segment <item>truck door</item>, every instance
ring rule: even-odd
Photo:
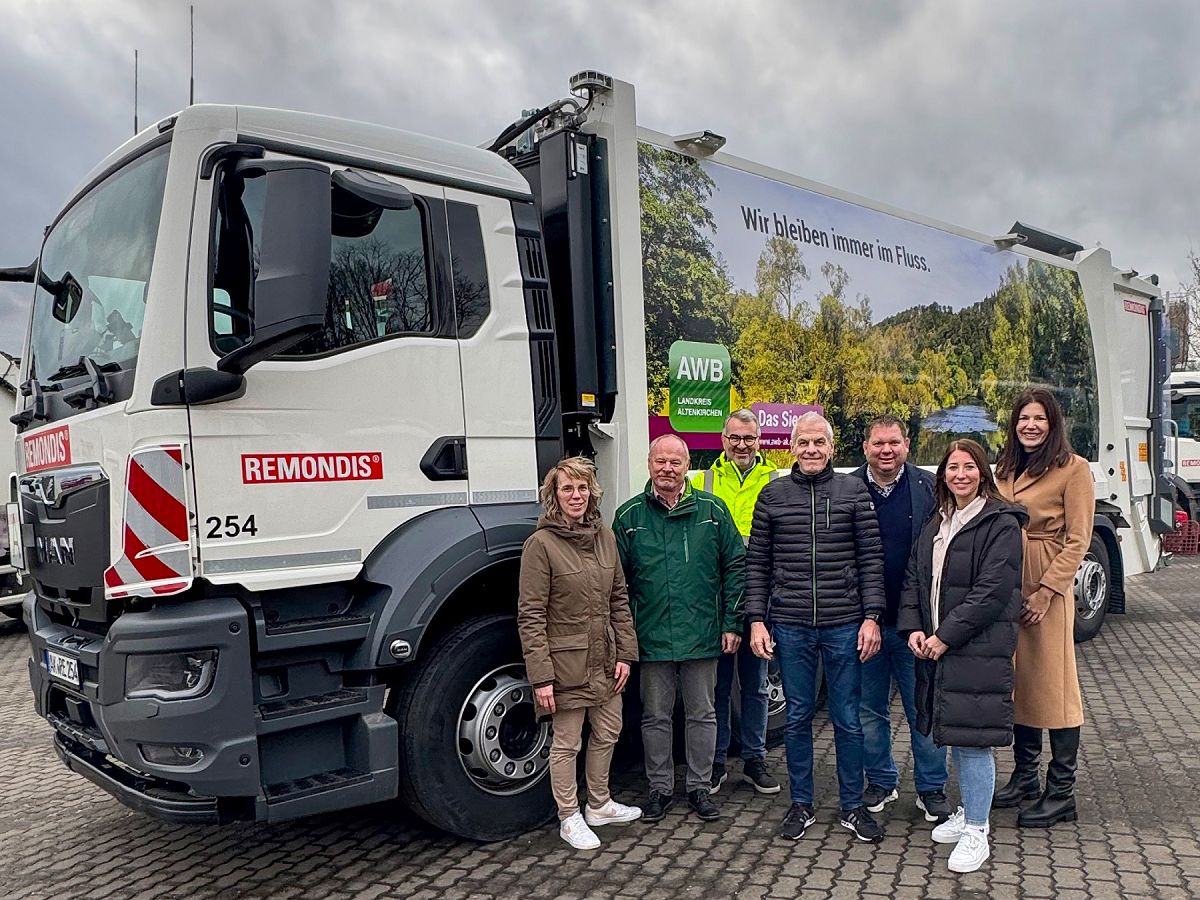
[[[238,398],[190,408],[202,576],[215,583],[233,582],[262,589],[347,580],[387,533],[430,508],[467,503],[462,382],[449,273],[444,189],[414,180],[358,172],[377,187],[381,179],[409,190],[414,201],[410,208],[384,208],[371,189],[355,191],[364,178],[338,178],[347,167],[333,165],[329,301],[323,330],[247,372],[245,394]],[[223,164],[214,174],[211,222],[192,254],[210,271],[208,287],[190,298],[189,322],[205,330],[204,346],[189,338],[189,366],[209,365],[247,340],[257,258],[262,244],[264,182],[270,171],[250,178]]]
[[[1161,388],[1155,387],[1150,310],[1150,298],[1117,290],[1116,297],[1120,304],[1121,324],[1117,357],[1119,361],[1124,419],[1122,423],[1126,441],[1118,464],[1122,493],[1127,492],[1130,512],[1129,524],[1140,537],[1133,545],[1138,548],[1142,570],[1152,570],[1157,561],[1156,554],[1150,549],[1157,546],[1151,526],[1153,514],[1154,482],[1150,456],[1152,449],[1157,450],[1151,429],[1156,406],[1161,406]]]

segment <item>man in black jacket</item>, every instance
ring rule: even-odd
[[[842,825],[864,841],[879,842],[884,833],[863,804],[863,733],[859,719],[861,663],[878,652],[881,641],[879,622],[885,609],[883,559],[877,520],[866,484],[852,476],[836,474],[832,469],[833,437],[830,423],[817,413],[805,413],[793,425],[791,450],[797,461],[789,477],[778,479],[763,489],[756,504],[746,559],[745,611],[751,626],[751,647],[757,655],[769,659],[777,651],[788,706],[785,739],[792,804],[779,830],[782,837],[797,840],[815,820],[813,779],[812,722],[816,704],[816,675],[819,657],[824,670],[835,743]]]
[[[887,414],[869,423],[863,447],[867,462],[852,474],[867,484],[878,518],[884,557],[884,587],[886,606],[882,621],[882,645],[879,653],[863,664],[860,718],[864,734],[865,804],[870,812],[878,813],[898,797],[898,772],[892,755],[890,709],[892,681],[897,684],[910,731],[918,807],[929,822],[943,822],[952,814],[944,790],[948,776],[945,750],[917,729],[915,698],[915,656],[895,628],[910,551],[934,508],[933,476],[908,463],[909,442],[904,422]]]

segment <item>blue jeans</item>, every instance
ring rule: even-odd
[[[740,712],[739,735],[742,761],[765,760],[768,704],[767,661],[755,656],[751,650],[749,640],[744,638],[736,654],[724,654],[719,658],[715,694],[717,732],[714,767],[723,767],[726,763],[731,736],[730,707],[735,665],[740,683]]]
[[[860,664],[857,647],[858,623],[844,625],[816,627],[775,624],[771,628],[787,701],[785,740],[791,803],[814,804],[812,725],[817,699],[816,677],[818,658],[822,661],[828,693],[829,713],[834,729],[840,808],[847,811],[863,805],[863,734],[858,713],[860,702]]]
[[[861,666],[862,693],[859,711],[864,737],[864,768],[867,782],[889,790],[898,786],[898,773],[892,756],[890,715],[891,685],[894,677],[909,726],[914,764],[914,779],[917,792],[943,791],[948,778],[945,748],[937,748],[931,736],[922,735],[917,729],[917,716],[915,706],[915,657],[894,626],[881,626],[882,644],[880,651]]]
[[[994,753],[991,747],[965,747],[953,746],[951,750],[958,779],[966,823],[975,826],[987,825],[995,788],[996,776]]]

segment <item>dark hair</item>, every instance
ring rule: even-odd
[[[935,498],[936,508],[943,513],[954,508],[956,504],[955,498],[945,480],[946,469],[951,455],[958,450],[968,453],[972,458],[980,472],[980,484],[977,496],[984,495],[988,500],[1005,501],[998,489],[984,449],[979,443],[970,439],[959,439],[951,442],[937,468],[935,488]]]
[[[890,414],[884,414],[875,417],[868,422],[865,432],[865,440],[869,441],[873,430],[876,428],[883,428],[898,427],[903,439],[907,440],[909,436],[907,425],[899,418]]]
[[[1052,392],[1042,387],[1031,387],[1022,392],[1016,399],[1011,410],[1005,443],[996,462],[996,475],[1001,478],[1015,477],[1021,462],[1027,462],[1026,471],[1033,476],[1040,476],[1053,466],[1060,467],[1069,464],[1073,451],[1066,432],[1063,413],[1060,405]],[[1046,438],[1041,445],[1031,452],[1026,451],[1017,437],[1017,425],[1021,411],[1032,402],[1041,404],[1047,415],[1049,429]]]

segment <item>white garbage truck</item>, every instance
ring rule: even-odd
[[[541,823],[553,813],[547,781],[548,725],[536,718],[514,625],[520,548],[535,524],[540,478],[565,453],[595,457],[609,508],[643,488],[648,439],[669,430],[684,435],[698,467],[716,451],[723,416],[734,406],[755,409],[770,453],[783,453],[791,420],[806,408],[822,408],[837,430],[838,466],[858,464],[864,425],[875,413],[897,413],[911,425],[914,462],[932,465],[952,437],[969,435],[998,448],[1012,398],[1029,383],[1049,386],[1063,401],[1075,449],[1091,461],[1097,504],[1095,538],[1076,585],[1081,639],[1123,607],[1127,578],[1154,570],[1173,511],[1162,483],[1162,308],[1156,285],[1114,267],[1109,254],[1018,223],[991,236],[936,222],[726,154],[711,130],[673,136],[638,127],[633,86],[592,71],[572,78],[569,94],[505,129],[487,150],[326,116],[235,106],[195,105],[136,135],[90,173],[48,227],[38,262],[2,276],[31,282],[32,306],[16,404],[18,471],[9,488],[10,561],[27,574],[32,697],[65,766],[143,812],[179,822],[276,821],[399,797],[428,823],[470,839],[501,839]]]

